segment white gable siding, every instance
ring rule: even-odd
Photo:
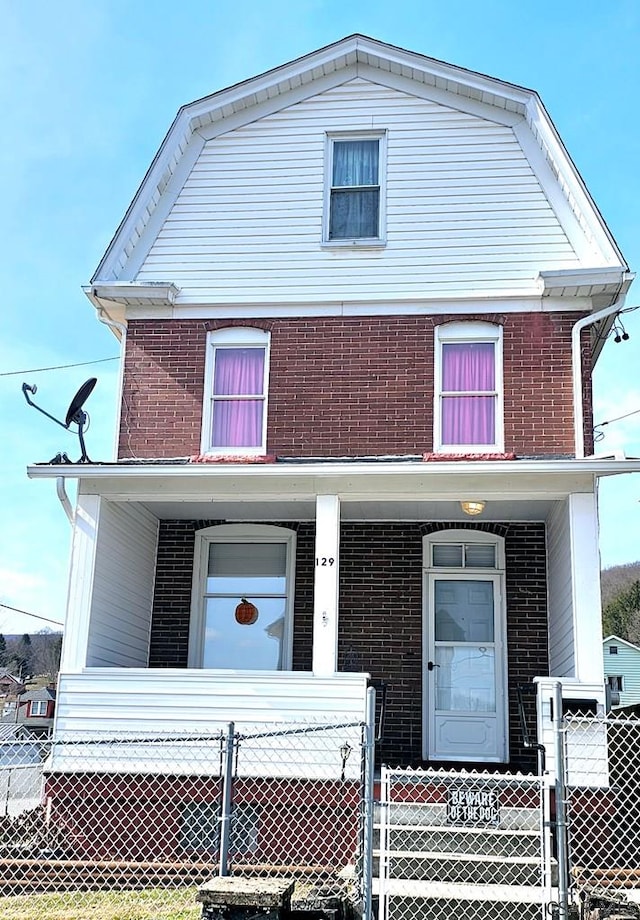
[[[627,705],[640,702],[640,649],[621,641],[614,637],[605,641],[603,645],[604,671],[606,678],[610,675],[623,675],[623,690],[620,694],[620,705]],[[616,646],[618,650],[616,655],[611,655],[609,651],[611,645]]]
[[[517,292],[529,288],[540,270],[579,268],[579,262],[511,127],[358,78],[206,142],[137,277],[136,281],[174,281],[187,301],[254,302],[417,298],[439,294],[499,289]],[[387,131],[387,246],[382,249],[322,248],[322,235],[325,132],[366,129]]]
[[[139,506],[116,504],[103,500],[101,506],[96,552],[94,579],[86,663],[90,666],[126,667],[147,666],[148,658],[158,526],[158,521],[154,516]]]

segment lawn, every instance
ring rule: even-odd
[[[15,896],[0,896],[0,917],[4,920],[198,920],[201,914],[201,906],[195,902],[196,888],[176,890],[165,890],[155,889],[143,891],[95,892],[38,893]]]

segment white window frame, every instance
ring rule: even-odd
[[[489,452],[502,453],[504,449],[504,390],[503,367],[503,332],[501,326],[491,323],[477,321],[449,322],[435,328],[434,379],[434,452],[449,453],[485,453]],[[495,442],[486,444],[447,444],[442,442],[442,400],[444,395],[474,395],[463,393],[444,394],[441,387],[442,375],[442,345],[459,343],[494,343],[495,378],[495,389],[493,394],[481,392],[476,395],[495,395]]]
[[[270,335],[267,331],[252,327],[230,327],[212,331],[207,334],[205,367],[201,441],[201,454],[261,456],[266,452],[269,372],[270,358]],[[264,350],[263,395],[240,397],[247,399],[262,399],[263,403],[261,444],[253,447],[212,447],[214,400],[213,386],[216,355],[217,351],[231,348],[259,348]]]
[[[286,545],[286,587],[287,591],[283,640],[282,670],[286,671],[291,670],[292,664],[296,533],[288,528],[270,525],[246,524],[230,524],[226,525],[216,525],[196,532],[195,538],[188,653],[188,668],[202,668],[204,649],[206,579],[208,570],[209,548],[212,543],[278,543]],[[244,670],[237,668],[231,669],[215,669],[221,673]],[[247,672],[247,673],[267,674],[271,671]]]
[[[355,131],[353,132],[327,132],[325,139],[324,213],[323,222],[322,245],[328,248],[355,248],[359,247],[368,248],[382,247],[386,245],[386,190],[387,136],[385,131]],[[378,235],[374,237],[361,237],[334,239],[330,239],[330,219],[334,147],[336,141],[361,141],[364,140],[377,140],[379,145],[378,170],[379,203],[378,212]]]
[[[47,700],[33,700],[29,702],[29,717],[45,717],[47,713]],[[43,711],[34,711],[37,709]]]

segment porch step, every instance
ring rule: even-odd
[[[441,825],[416,825],[409,827],[402,825],[392,825],[387,827],[388,835],[387,844],[391,850],[432,851],[442,854],[453,853],[500,858],[526,858],[539,856],[539,830],[533,831],[453,828],[448,828]],[[374,845],[379,845],[380,831],[379,827],[374,830]]]

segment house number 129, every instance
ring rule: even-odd
[[[334,557],[316,557],[315,564],[316,562],[316,566],[320,566],[324,567],[328,566],[332,566],[336,563]]]

